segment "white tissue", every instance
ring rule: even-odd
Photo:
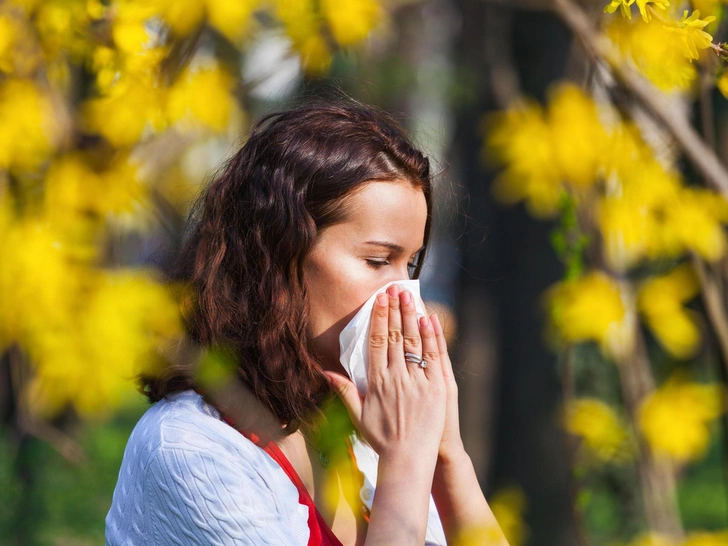
[[[377,295],[385,291],[390,285],[395,284],[412,293],[418,318],[427,314],[420,295],[420,279],[410,279],[390,282],[380,288],[366,301],[358,312],[344,328],[339,336],[340,352],[340,362],[363,396],[367,390],[368,354],[368,340],[372,310]]]

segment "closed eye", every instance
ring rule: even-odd
[[[381,261],[371,260],[367,259],[366,262],[372,267],[376,268],[380,268],[384,266],[389,265],[389,261]],[[416,263],[407,263],[408,267],[412,268],[416,267]]]

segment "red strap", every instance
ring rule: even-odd
[[[308,524],[310,532],[308,546],[343,546],[321,515],[299,476],[293,467],[278,446],[271,440],[266,444],[257,434],[239,429],[233,422],[220,412],[222,418],[227,423],[265,451],[278,463],[297,488],[299,495],[299,503],[307,506],[309,511]],[[347,437],[346,442],[352,462],[352,469],[361,486],[361,474],[357,467],[352,447]],[[369,512],[362,503],[362,514],[366,521],[369,522]],[[202,395],[202,391],[195,391]]]
[[[308,546],[343,546],[328,525],[316,507],[314,501],[310,496],[298,474],[278,446],[273,441],[269,441],[266,445],[254,432],[239,431],[254,443],[265,450],[281,467],[286,473],[296,487],[299,493],[299,503],[306,505],[309,510],[309,515],[308,522],[310,533]],[[226,419],[225,420],[232,426],[231,422]]]

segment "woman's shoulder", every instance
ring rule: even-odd
[[[147,543],[141,537],[153,537],[152,544],[178,543],[161,537],[193,536],[200,539],[199,543],[214,543],[213,537],[230,536],[234,544],[306,544],[308,508],[298,503],[298,491],[282,469],[266,452],[221,419],[219,413],[194,391],[183,391],[168,396],[152,405],[139,420],[128,440],[107,520],[107,545]]]
[[[235,461],[245,459],[251,463],[266,461],[267,455],[246,437],[222,420],[218,411],[193,390],[185,390],[168,395],[151,406],[142,416],[134,428],[128,442],[125,456],[140,457],[146,462],[160,455],[160,452],[201,453],[207,456]]]

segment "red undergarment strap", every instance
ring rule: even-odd
[[[229,419],[224,418],[226,422],[238,430],[246,437],[254,443],[265,450],[279,465],[285,472],[297,488],[299,495],[299,503],[307,506],[309,511],[308,524],[310,532],[308,546],[343,546],[321,515],[299,476],[293,467],[278,446],[272,441],[266,443],[253,432],[248,432],[237,429]]]

